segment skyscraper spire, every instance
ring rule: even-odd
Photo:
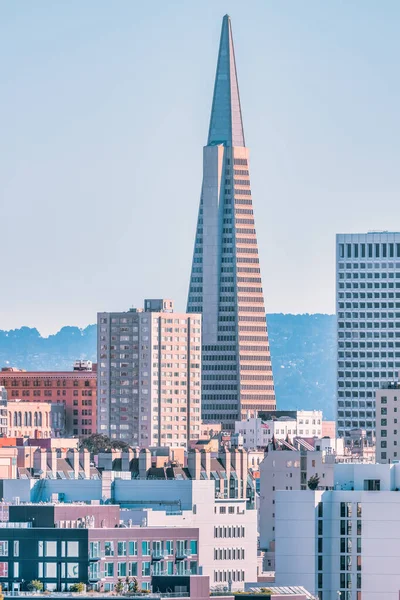
[[[203,179],[188,299],[188,313],[202,313],[202,417],[207,420],[220,421],[225,429],[232,430],[236,421],[260,410],[273,410],[276,406],[255,226],[249,175],[249,152],[245,146],[230,17],[225,16],[223,20],[208,140],[203,152]]]
[[[240,97],[238,84],[234,49],[230,16],[225,15],[222,24],[220,43],[216,73],[208,139],[208,145],[223,144],[227,146],[235,146],[244,147],[245,143],[241,111]]]

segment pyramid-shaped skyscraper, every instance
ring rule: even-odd
[[[260,269],[249,173],[249,152],[245,144],[230,17],[226,15],[223,19],[209,130],[208,141],[203,152],[203,179],[187,307],[189,313],[202,313],[203,320],[202,341],[202,415],[205,420],[219,420],[225,429],[234,429],[234,422],[258,411],[274,410],[276,405]]]

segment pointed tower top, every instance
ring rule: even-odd
[[[223,144],[227,146],[235,146],[244,147],[245,143],[241,111],[239,91],[236,67],[230,15],[225,15],[223,18],[214,91],[208,138],[208,145]]]

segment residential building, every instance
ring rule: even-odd
[[[8,420],[7,413],[8,395],[7,390],[4,386],[0,386],[0,437],[7,435],[7,426]]]
[[[398,600],[400,585],[400,572],[398,568],[398,540],[400,536],[400,495],[397,491],[400,487],[400,464],[336,464],[334,468],[334,489],[326,491],[277,491],[275,505],[275,553],[276,585],[302,585],[324,600],[337,600],[340,594],[341,600],[359,600],[365,598],[369,600]]]
[[[397,379],[381,385],[380,389],[376,390],[376,460],[380,463],[395,462],[399,461],[400,455],[400,413],[399,409],[400,401],[400,385]]]
[[[317,441],[314,447],[297,437],[293,444],[277,441],[269,446],[263,461],[259,464],[260,477],[259,521],[260,539],[260,548],[267,551],[273,550],[275,539],[275,511],[276,495],[279,490],[307,490],[310,478],[315,476],[319,478],[319,489],[330,489],[334,487],[334,465],[338,455],[343,455],[344,449],[342,440],[331,440],[327,438]],[[273,553],[267,556],[270,563],[263,566],[268,569],[273,569]]]
[[[12,401],[9,401],[7,407],[8,421],[6,433],[7,437],[15,437],[46,438],[50,438],[52,433],[52,427],[51,410],[52,406],[50,402],[43,402],[21,401],[19,398]]]
[[[383,231],[360,234],[340,234],[336,236],[337,280],[336,304],[337,312],[337,416],[338,435],[349,441],[351,429],[365,429],[369,438],[373,438],[375,434],[375,392],[386,381],[394,380],[400,367],[400,263],[400,233]]]
[[[69,504],[31,504],[9,506],[9,521],[0,528],[0,581],[4,590],[23,588],[34,579],[43,581],[45,591],[65,591],[74,583],[81,582],[96,590],[113,591],[118,579],[137,578],[139,589],[150,590],[152,575],[196,575],[199,571],[199,529],[194,527],[143,527],[121,520],[120,508],[116,506]]]
[[[139,447],[162,446],[187,446],[189,439],[199,437],[201,421],[201,315],[174,312],[172,300],[145,300],[143,309],[132,309],[128,312],[98,313],[98,358],[99,366],[98,393],[99,402],[98,421],[98,431],[115,439],[120,439]]]
[[[4,367],[0,373],[0,385],[7,387],[8,401],[22,400],[37,403],[41,402],[50,403],[54,406],[51,412],[52,418],[51,429],[54,436],[58,437],[71,436],[84,437],[90,435],[96,431],[96,405],[97,375],[94,364],[91,371],[89,367],[84,370],[58,371],[40,372],[26,371],[11,367]]]
[[[241,435],[243,447],[247,449],[267,446],[273,438],[278,439],[288,439],[293,440],[294,437],[298,437],[311,438],[315,437],[320,438],[322,435],[322,411],[310,411],[301,410],[292,412],[291,416],[282,415],[276,416],[271,414],[269,419],[265,420],[260,416],[249,417],[244,420],[235,422],[235,433]]]
[[[234,431],[234,421],[244,418],[249,410],[274,409],[276,405],[256,233],[249,173],[249,152],[245,143],[230,17],[226,15],[223,19],[208,139],[203,151],[203,180],[198,217],[188,298],[187,312],[203,314],[202,379],[202,418],[222,422],[223,429]]]

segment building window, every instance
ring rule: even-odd
[[[114,563],[112,562],[106,562],[105,565],[105,577],[113,577],[114,575]]]
[[[77,541],[68,541],[67,544],[67,556],[70,557],[79,557],[79,542]]]
[[[0,541],[0,556],[8,556],[8,541]]]
[[[105,546],[104,544],[105,552],[105,556],[114,556],[114,545],[112,541],[105,541]]]
[[[142,556],[146,556],[150,555],[150,542],[148,541],[142,541]]]
[[[6,562],[0,562],[0,578],[3,578],[8,577],[8,563]]]
[[[137,554],[137,542],[135,541],[129,541],[129,555],[132,556],[136,556]]]
[[[129,576],[137,576],[138,574],[138,563],[136,562],[130,562],[129,565]]]
[[[66,563],[67,567],[67,578],[71,578],[75,579],[79,577],[79,564],[77,563],[72,562],[68,562]]]
[[[143,561],[142,564],[142,577],[145,577],[150,576],[150,564],[152,563],[145,561]]]
[[[45,578],[56,578],[57,576],[57,563],[55,562],[48,562],[44,563],[44,574]]]
[[[126,577],[127,573],[127,564],[124,562],[118,562],[117,565],[117,569],[118,577]]]
[[[118,556],[126,556],[126,542],[124,541],[119,541],[117,544],[117,552]]]

